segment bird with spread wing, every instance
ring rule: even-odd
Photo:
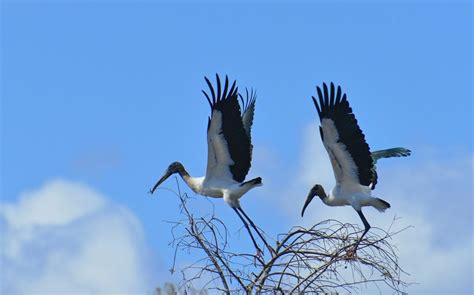
[[[252,91],[246,91],[247,95],[245,99],[239,94],[235,80],[230,86],[227,75],[223,88],[219,76],[216,74],[216,90],[207,77],[205,80],[211,93],[202,90],[211,108],[211,115],[208,120],[207,133],[208,154],[206,174],[202,177],[191,177],[182,164],[178,162],[172,163],[150,191],[152,194],[171,174],[178,173],[187,185],[196,193],[205,196],[223,199],[235,212],[244,224],[259,255],[263,253],[253,235],[250,226],[255,231],[272,254],[273,250],[269,245],[258,228],[241,207],[240,198],[251,189],[262,185],[262,179],[259,177],[246,181],[245,180],[251,166],[252,152],[251,135],[256,99],[256,93]],[[243,109],[242,113],[239,103],[239,98]]]
[[[400,147],[371,152],[369,147],[348,102],[346,94],[342,93],[340,85],[336,88],[332,82],[329,88],[324,82],[322,89],[317,87],[318,100],[312,96],[320,121],[320,136],[330,159],[336,181],[336,185],[328,194],[320,184],[316,184],[310,191],[304,204],[301,214],[303,216],[306,209],[315,196],[319,197],[323,203],[329,206],[352,206],[361,218],[365,228],[363,234],[355,245],[352,253],[356,254],[357,246],[371,227],[362,211],[363,207],[370,206],[382,212],[391,207],[387,201],[372,196],[371,192],[377,184],[377,176],[375,164],[381,158],[410,156],[411,150]]]

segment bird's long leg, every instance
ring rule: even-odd
[[[362,235],[356,244],[354,248],[354,255],[356,251],[357,249],[357,248],[365,235],[369,230],[371,227],[367,220],[362,212],[362,210],[356,210],[360,217],[364,225],[365,229]]]
[[[240,206],[238,209],[245,217],[253,228],[257,233],[261,239],[264,243],[268,250],[269,250],[270,254],[274,253],[274,252],[273,248],[269,246],[266,240],[260,232],[259,230],[253,222],[249,217]]]
[[[237,214],[243,223],[248,232],[255,247],[257,251],[257,256],[260,256],[262,252],[263,253],[256,242],[254,238],[246,221],[237,209],[233,207],[234,210]]]

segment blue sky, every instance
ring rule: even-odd
[[[200,90],[206,87],[203,77],[219,73],[237,80],[240,88],[252,87],[259,91],[253,131],[254,161],[249,177],[262,176],[265,186],[252,192],[242,200],[243,206],[259,225],[270,233],[278,233],[301,221],[297,213],[311,184],[332,174],[329,167],[319,163],[315,148],[320,147],[315,110],[310,99],[317,85],[331,80],[343,87],[372,149],[404,145],[413,150],[413,157],[401,160],[388,160],[379,166],[380,192],[393,206],[389,213],[370,215],[382,224],[396,215],[433,229],[426,236],[426,250],[454,249],[458,246],[472,244],[472,135],[472,6],[471,2],[431,1],[374,2],[258,3],[164,3],[149,1],[89,1],[85,3],[60,1],[2,1],[1,94],[1,201],[4,206],[21,206],[21,196],[28,200],[58,181],[67,187],[71,183],[98,193],[113,208],[125,208],[143,228],[143,247],[154,253],[149,266],[162,275],[170,265],[169,225],[161,221],[177,219],[177,200],[163,190],[151,199],[147,192],[168,165],[175,160],[181,161],[192,175],[201,176],[205,172],[208,105]],[[430,277],[420,277],[422,284],[411,289],[430,293],[434,289],[467,294],[473,289],[469,280],[462,278],[457,287],[431,285]],[[348,221],[359,222],[353,212],[311,204],[315,221],[325,214],[348,214]],[[224,217],[235,233],[240,225],[223,202],[216,201],[217,213]],[[3,213],[2,228],[7,231],[12,221]],[[460,237],[454,240],[443,235],[447,231],[459,232]],[[416,282],[423,271],[414,269],[410,278]],[[295,210],[286,210],[290,198]],[[175,184],[169,180],[165,186],[173,188]],[[243,235],[239,244],[249,243]],[[472,249],[467,252],[472,261]]]

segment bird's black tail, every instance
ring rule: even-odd
[[[391,207],[389,203],[384,200],[383,200],[379,198],[374,198],[374,201],[372,205],[374,207],[381,212],[382,212]]]
[[[255,178],[251,180],[241,183],[240,186],[243,186],[248,184],[255,185],[262,184],[262,178],[260,177],[256,177],[258,178]]]

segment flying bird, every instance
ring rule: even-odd
[[[371,152],[364,135],[358,124],[347,99],[346,94],[342,93],[340,85],[336,90],[332,82],[329,89],[324,82],[322,88],[316,87],[319,101],[312,97],[320,119],[320,135],[331,162],[336,180],[336,186],[327,194],[321,185],[317,184],[310,190],[301,213],[302,217],[307,207],[316,195],[328,206],[352,206],[360,217],[364,225],[365,229],[361,237],[355,245],[353,251],[355,253],[360,242],[371,227],[362,211],[362,207],[371,206],[382,212],[391,207],[388,202],[379,198],[371,196],[371,192],[377,183],[376,163],[380,158],[409,156],[411,151],[401,147]]]
[[[210,90],[210,94],[202,90],[211,108],[211,115],[208,120],[207,135],[208,153],[206,175],[202,177],[191,177],[182,164],[178,162],[172,163],[150,191],[151,194],[157,189],[159,185],[174,173],[178,173],[184,181],[195,193],[205,196],[223,199],[236,213],[242,221],[250,236],[259,256],[262,252],[250,230],[249,225],[254,229],[271,253],[274,251],[268,244],[258,229],[240,205],[240,198],[251,189],[262,186],[262,179],[258,177],[245,182],[245,178],[251,166],[252,150],[251,135],[256,99],[256,94],[253,90],[247,93],[245,100],[238,92],[235,80],[230,87],[227,75],[223,89],[218,75],[216,74],[217,89],[216,90],[206,76],[205,80]],[[242,114],[239,102],[239,97],[242,104]]]

